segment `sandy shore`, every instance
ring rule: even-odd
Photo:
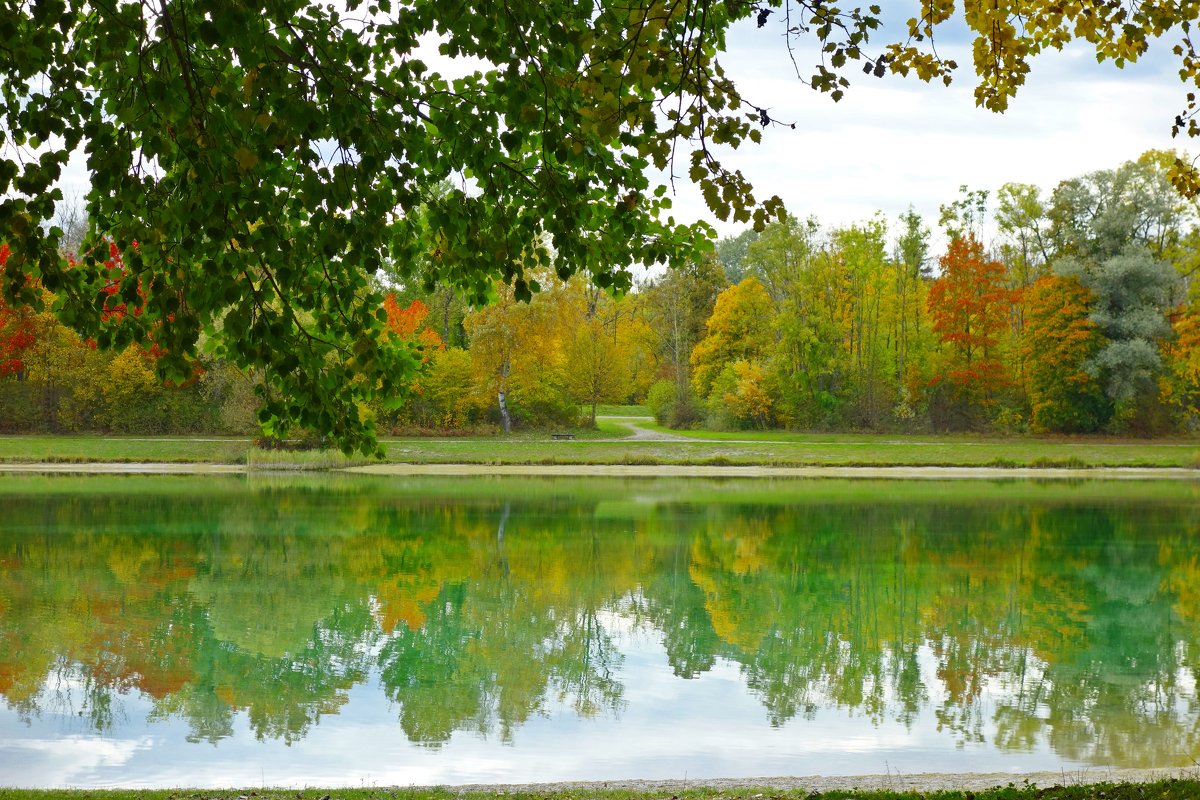
[[[597,781],[542,784],[470,785],[447,787],[464,794],[475,792],[498,794],[524,792],[560,793],[574,789],[589,790],[613,789],[652,792],[675,792],[688,789],[707,788],[722,790],[753,789],[776,790],[802,790],[814,792],[865,790],[913,791],[917,792],[963,790],[975,791],[1013,784],[1018,787],[1032,785],[1040,787],[1105,783],[1146,782],[1172,778],[1197,779],[1199,770],[1190,768],[1129,769],[1090,768],[1074,771],[1018,773],[899,773],[847,776],[773,777],[726,779]]]

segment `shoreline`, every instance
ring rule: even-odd
[[[347,784],[288,784],[255,786],[252,790],[234,785],[219,787],[75,787],[38,788],[0,783],[0,795],[17,793],[36,797],[84,797],[97,791],[135,793],[140,796],[167,800],[195,792],[206,800],[232,799],[244,800],[257,794],[265,800],[277,795],[302,797],[296,790],[325,794],[322,800],[343,790],[354,796],[384,792],[391,796],[414,796],[434,800],[448,796],[469,797],[533,796],[541,800],[607,800],[611,797],[625,798],[629,794],[676,800],[684,793],[712,792],[712,799],[753,800],[765,797],[761,792],[742,798],[742,791],[777,792],[770,800],[780,800],[780,795],[796,796],[805,792],[808,798],[830,792],[869,797],[874,793],[914,795],[1003,791],[1009,787],[1024,793],[1062,787],[1088,787],[1200,780],[1200,768],[1189,766],[1158,768],[1080,767],[1055,771],[1009,772],[942,772],[791,776],[728,778],[635,779],[486,784],[386,784],[360,788]]]
[[[978,791],[1009,786],[1070,786],[1115,783],[1146,783],[1175,778],[1196,779],[1197,769],[1190,767],[1155,768],[1118,768],[1088,767],[1062,771],[1010,772],[946,772],[865,774],[839,776],[833,775],[655,780],[574,781],[547,783],[488,784],[398,787],[408,789],[444,789],[460,794],[517,794],[530,793],[551,795],[574,791],[598,792],[623,791],[662,793],[702,789],[722,791],[758,789],[817,792],[850,791],[934,792],[939,791]]]
[[[303,466],[274,465],[264,468],[253,468],[239,464],[219,464],[200,462],[0,462],[0,474],[253,474],[321,472],[400,477],[480,477],[503,476],[525,477],[728,478],[843,478],[917,480],[1001,480],[1005,479],[1042,480],[1092,479],[1097,480],[1167,480],[1200,481],[1200,469],[1177,467],[1093,467],[1089,468],[950,466],[809,466],[792,467],[744,465],[616,464],[490,464],[468,463],[425,464],[391,463],[344,467],[315,468]]]
[[[438,464],[379,464],[342,468],[337,471],[361,474],[395,476],[434,476],[611,477],[653,478],[658,477],[747,478],[827,478],[912,479],[940,480],[949,479],[1075,479],[1079,478],[1141,480],[1200,480],[1200,470],[1177,467],[1116,467],[1070,468],[935,466],[812,466],[790,467],[744,465],[636,465],[614,464],[538,465]]]

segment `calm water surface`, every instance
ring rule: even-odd
[[[1012,771],[1193,765],[1200,756],[1200,717],[1196,681],[1200,642],[1200,488],[1194,483],[1112,483],[588,480],[12,476],[0,480],[0,786],[367,785],[942,771]]]

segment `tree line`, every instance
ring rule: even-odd
[[[1062,182],[1046,197],[1036,186],[1008,183],[998,191],[989,217],[988,192],[967,190],[942,208],[939,222],[949,244],[933,259],[928,230],[914,213],[904,214],[891,250],[884,219],[824,231],[815,220],[789,220],[721,242],[719,253],[733,284],[721,292],[690,357],[690,379],[666,406],[668,419],[703,415],[711,426],[967,430],[1161,433],[1195,428],[1200,394],[1200,294],[1195,279],[1198,237],[1196,206],[1174,194],[1167,175],[1175,155],[1150,151],[1137,160]],[[684,412],[690,391],[698,409]]]
[[[1200,421],[1200,290],[1195,279],[1200,241],[1196,203],[1179,197],[1168,176],[1176,155],[1153,150],[1130,162],[1063,182],[1046,195],[1036,186],[1008,183],[995,194],[965,188],[940,210],[946,248],[935,256],[930,226],[911,208],[892,226],[882,216],[833,229],[792,216],[720,241],[710,257],[690,260],[621,294],[602,289],[582,274],[559,278],[552,257],[530,274],[536,291],[527,299],[515,285],[496,280],[487,303],[475,303],[425,264],[388,265],[379,275],[385,336],[416,352],[421,367],[404,391],[358,404],[353,412],[386,432],[491,430],[593,423],[599,403],[645,403],[662,423],[680,427],[852,430],[959,430],[1157,434],[1193,430]],[[191,379],[165,385],[155,377],[156,349],[134,344],[108,353],[74,334],[48,313],[0,305],[0,422],[7,430],[87,430],[137,432],[252,432],[264,402],[288,402],[258,377],[216,357],[201,358]],[[125,267],[112,247],[109,316],[137,315],[137,294],[116,295]]]

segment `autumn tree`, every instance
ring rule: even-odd
[[[624,394],[620,401],[626,403],[640,403],[644,401],[650,388],[660,376],[665,367],[660,349],[662,338],[654,329],[651,305],[647,293],[636,291],[618,297],[612,308],[616,333],[617,347],[620,352],[626,375]]]
[[[826,421],[842,399],[839,393],[842,363],[838,356],[842,339],[836,310],[842,297],[843,272],[830,254],[816,218],[802,220],[789,216],[767,226],[758,240],[748,248],[747,263],[752,274],[763,283],[778,311],[775,320],[776,340],[771,348],[771,383],[775,387],[774,414],[785,425],[799,426]]]
[[[672,5],[608,0],[585,4],[513,0],[479,29],[479,17],[430,2],[333,5],[279,2],[156,5],[124,2],[102,8],[81,0],[33,4],[4,0],[5,46],[0,49],[0,111],[6,148],[0,165],[0,225],[15,254],[2,273],[6,301],[37,302],[24,283],[35,272],[59,298],[58,316],[90,337],[99,325],[98,292],[107,279],[94,246],[101,231],[120,245],[130,267],[119,292],[145,291],[144,315],[122,330],[111,346],[157,342],[165,352],[158,371],[186,377],[203,334],[238,331],[210,339],[217,356],[264,375],[264,424],[270,431],[298,424],[334,433],[344,448],[374,450],[373,422],[356,413],[359,402],[393,393],[410,379],[419,361],[408,349],[382,336],[381,292],[371,279],[384,264],[430,264],[428,277],[460,288],[476,302],[500,279],[524,300],[540,283],[526,268],[540,242],[552,241],[561,278],[589,268],[601,286],[629,287],[632,264],[682,263],[712,234],[706,225],[679,225],[667,215],[667,185],[652,185],[649,169],[685,171],[718,217],[761,227],[781,210],[777,197],[760,203],[742,174],[719,160],[716,148],[760,140],[771,111],[739,93],[719,63],[730,25],[752,18],[825,55],[805,81],[839,100],[859,71],[949,82],[958,64],[937,54],[940,32],[964,23],[973,41],[976,104],[1004,111],[1039,53],[1083,39],[1100,60],[1136,61],[1160,35],[1177,36],[1181,79],[1195,85],[1200,65],[1188,33],[1200,10],[1195,4],[1064,4],[1040,0],[1020,6],[943,3],[931,13],[916,8],[894,38],[883,37],[880,7],[844,9],[798,1],[784,15],[754,3]],[[81,263],[70,270],[59,253],[65,231],[51,223],[64,166],[85,150],[91,182]],[[427,187],[468,175],[478,188],[429,199]],[[1200,134],[1192,93],[1175,119],[1175,130]],[[419,48],[431,40],[452,64],[444,74],[419,58]],[[1197,175],[1180,162],[1174,177],[1186,189]]]
[[[1200,421],[1200,301],[1194,300],[1178,309],[1172,324],[1174,336],[1163,348],[1166,361],[1166,373],[1160,384],[1164,401],[1176,407],[1182,415],[1186,424],[1194,429]]]
[[[30,307],[23,305],[12,308],[0,297],[0,377],[12,375],[19,376],[24,372],[23,354],[36,340],[35,328],[36,322],[36,315]],[[4,267],[11,252],[6,244],[0,243],[0,268]]]
[[[754,277],[748,277],[741,282],[724,290],[717,298],[711,315],[706,322],[706,335],[694,348],[691,355],[694,388],[699,396],[707,397],[719,373],[736,361],[760,359],[767,351],[773,338],[771,324],[774,311],[771,299],[760,281]]]
[[[617,402],[625,397],[630,374],[628,353],[621,347],[623,343],[618,333],[619,314],[612,298],[594,286],[584,285],[577,278],[574,287],[581,297],[574,304],[577,317],[572,324],[573,329],[565,339],[565,381],[567,389],[576,401],[590,408],[589,423],[595,427],[597,405],[602,402]]]
[[[497,283],[495,300],[476,309],[463,322],[471,343],[469,351],[478,389],[494,398],[505,433],[510,431],[514,423],[573,422],[577,410],[566,387],[566,346],[576,312],[572,304],[574,295],[563,283],[551,277],[543,277],[547,287],[529,302],[518,301],[510,285]]]
[[[942,424],[979,424],[977,414],[995,403],[999,390],[1009,381],[1000,352],[1003,333],[1007,326],[1011,294],[1004,284],[1005,271],[1002,264],[987,257],[980,242],[971,234],[951,240],[945,255],[940,258],[941,273],[930,287],[927,303],[933,330],[942,346],[941,355],[933,384],[947,391],[948,412],[954,417],[941,420]]]
[[[1021,344],[1027,371],[1031,409],[1030,426],[1036,432],[1092,432],[1102,429],[1112,411],[1111,404],[1097,378],[1088,368],[1105,342],[1091,315],[1095,297],[1076,277],[1046,276],[1034,282],[1026,296],[1026,323]]]
[[[441,336],[427,325],[429,306],[419,299],[414,299],[406,306],[401,306],[393,292],[385,297],[384,307],[387,317],[387,330],[392,335],[415,343],[427,360],[432,350],[444,348],[445,344]]]
[[[772,324],[775,314],[774,304],[760,281],[752,276],[725,290],[717,297],[711,317],[707,320],[705,336],[692,351],[693,385],[697,395],[708,402],[710,412],[719,416],[724,411],[741,420],[764,426],[770,418],[770,395],[763,386],[766,376],[764,362],[774,342]]]

